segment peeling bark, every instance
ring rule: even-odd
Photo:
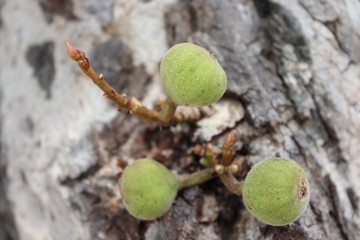
[[[7,54],[1,56],[0,89],[0,193],[0,220],[7,224],[0,224],[0,238],[11,239],[167,239],[337,239],[354,240],[360,237],[360,106],[360,16],[360,2],[341,0],[318,1],[302,0],[295,1],[277,0],[230,0],[102,1],[66,1],[68,5],[61,7],[44,0],[26,3],[17,0],[4,2],[0,0],[0,51]],[[260,223],[246,211],[241,198],[230,193],[217,179],[180,192],[171,210],[157,221],[144,222],[136,220],[125,211],[117,188],[118,158],[128,163],[142,157],[154,158],[178,173],[189,173],[201,168],[196,157],[190,154],[189,149],[197,143],[205,143],[210,139],[213,144],[220,146],[228,129],[236,129],[241,149],[236,156],[248,168],[265,158],[279,156],[292,158],[305,168],[310,180],[311,188],[310,206],[299,220],[287,226],[275,227]],[[66,56],[65,39],[70,39],[74,45],[89,52],[96,70],[103,73],[116,88],[140,99],[148,106],[154,107],[157,98],[163,95],[159,83],[158,64],[167,47],[180,42],[189,41],[201,45],[214,53],[228,75],[228,88],[223,100],[216,105],[202,110],[212,115],[196,124],[186,124],[160,129],[156,124],[144,123],[134,117],[116,111]],[[47,42],[53,43],[51,58],[40,61],[54,62],[54,76],[39,82],[34,65],[34,54],[26,50]],[[44,87],[41,82],[52,81]]]

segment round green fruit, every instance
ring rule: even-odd
[[[160,69],[162,84],[169,99],[177,105],[188,106],[204,106],[209,105],[219,100],[223,95],[226,89],[227,81],[226,73],[217,61],[215,57],[205,49],[193,44],[187,43],[182,43],[174,46],[167,51],[162,60]]]
[[[176,196],[179,184],[175,175],[164,166],[158,162],[150,159],[138,159],[133,164],[126,167],[121,177],[119,182],[124,206],[131,215],[142,220],[150,220],[158,218],[167,212],[171,206]]]
[[[243,198],[246,208],[259,220],[269,225],[280,226],[289,224],[298,219],[308,206],[310,193],[309,185],[306,174],[301,166],[292,160],[281,158],[271,158],[263,161],[255,165],[248,173],[245,180],[243,192]]]

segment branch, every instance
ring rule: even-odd
[[[75,48],[70,45],[69,41],[66,41],[68,53],[69,57],[73,60],[77,62],[78,66],[104,93],[104,95],[112,101],[119,106],[119,111],[124,110],[139,117],[141,119],[145,121],[149,121],[158,122],[162,124],[175,124],[181,122],[190,122],[198,120],[198,118],[194,118],[194,116],[189,116],[182,114],[177,113],[179,112],[174,112],[172,116],[168,117],[165,120],[160,112],[148,109],[149,108],[144,107],[138,99],[134,98],[129,99],[124,95],[120,94],[107,83],[102,74],[99,74],[91,67],[89,58],[86,57],[85,53]]]

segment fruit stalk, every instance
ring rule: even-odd
[[[239,196],[242,196],[243,190],[244,181],[239,181],[234,177],[232,173],[224,172],[226,173],[220,174],[219,173],[219,177],[222,182],[228,190],[229,190],[233,193]]]
[[[159,116],[162,121],[162,122],[167,123],[173,118],[176,111],[177,105],[174,103],[168,98],[167,98],[164,103],[163,102],[162,108],[160,112],[160,116]]]
[[[179,188],[178,189],[180,190],[184,188],[190,187],[201,184],[209,180],[210,180],[216,176],[215,172],[213,168],[206,168],[208,169],[201,170],[201,171],[190,174],[186,174],[178,175],[177,179],[178,179],[179,184]]]

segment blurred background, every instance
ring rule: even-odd
[[[91,239],[312,239],[359,239],[360,231],[360,67],[360,0],[329,0],[325,1],[297,0],[290,1],[282,0],[81,0],[0,0],[0,240]],[[232,194],[216,179],[200,186],[181,191],[172,209],[163,217],[155,221],[145,222],[134,219],[124,209],[117,186],[118,161],[131,162],[140,157],[154,158],[178,173],[186,173],[201,169],[197,159],[189,149],[195,145],[211,142],[215,145],[221,145],[229,129],[236,129],[240,150],[235,157],[247,168],[267,157],[280,156],[292,158],[304,167],[310,179],[312,189],[310,206],[298,221],[285,227],[273,227],[260,223],[247,212],[240,198]],[[162,56],[169,47],[179,42],[193,42],[213,52],[228,75],[228,89],[222,100],[213,106],[203,109],[209,116],[196,123],[160,128],[156,123],[143,123],[135,117],[119,111],[67,56],[66,40],[89,55],[93,67],[118,91],[139,98],[148,108],[154,108],[158,98],[165,97],[159,80],[159,66]]]

